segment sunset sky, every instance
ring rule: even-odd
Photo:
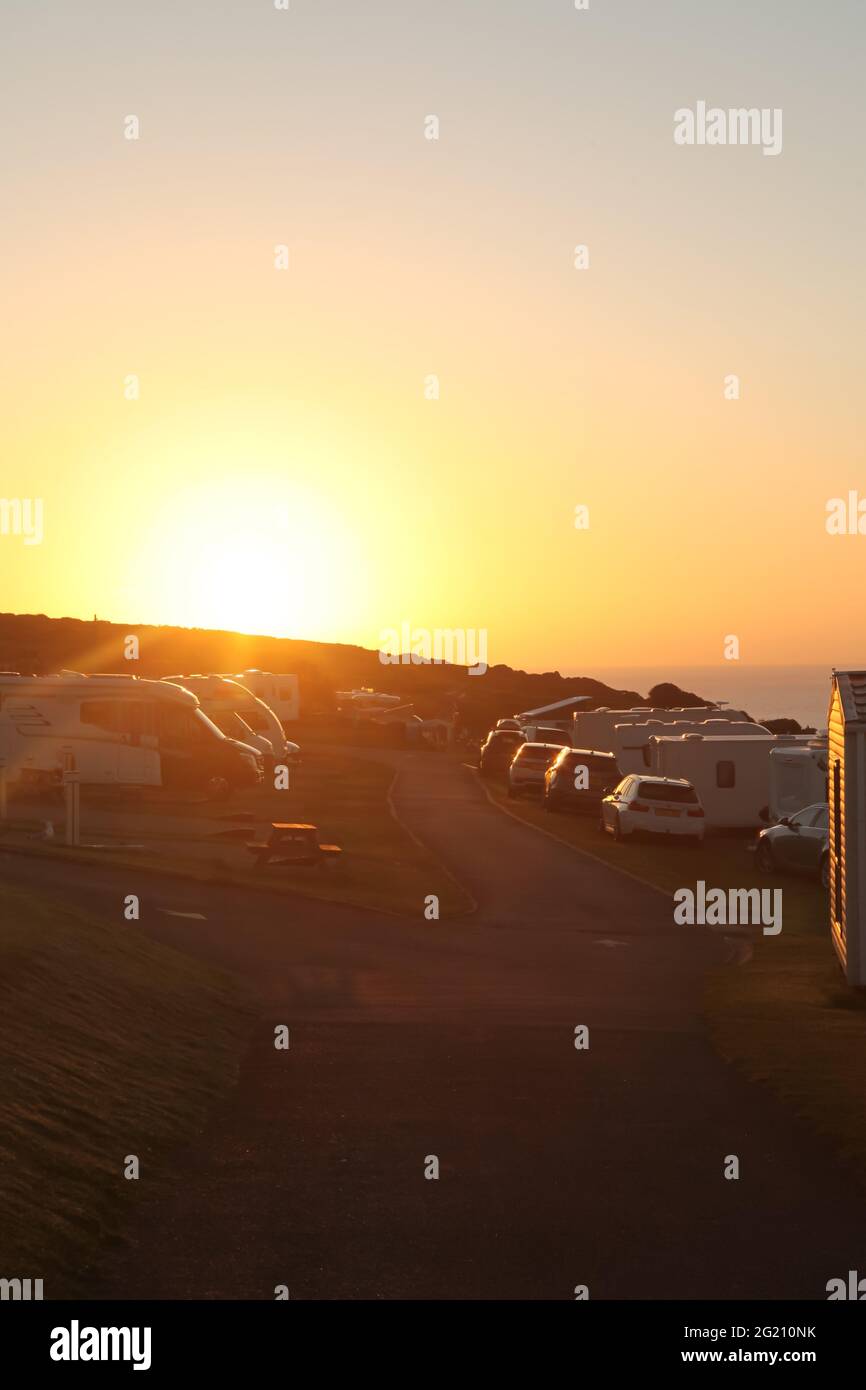
[[[376,646],[385,627],[487,629],[490,661],[537,669],[716,661],[729,633],[754,663],[866,659],[866,536],[828,536],[826,501],[866,487],[863,422],[864,193],[862,101],[866,16],[861,0],[735,0],[720,6],[685,0],[593,0],[587,13],[565,0],[296,0],[285,14],[267,0],[4,0],[3,17],[2,477],[2,497],[44,499],[44,543],[0,535],[0,610],[239,629]],[[774,159],[754,147],[677,147],[673,112],[697,104],[783,108],[784,150]],[[742,399],[724,400],[726,374],[740,375]],[[575,244],[589,245],[590,269],[574,270]],[[424,399],[427,374],[439,375],[441,399]],[[274,246],[289,246],[289,270],[274,269]],[[128,375],[140,377],[140,400],[123,398]],[[576,505],[589,506],[589,530],[574,529]],[[425,140],[425,117],[440,119],[440,140]],[[128,114],[142,124],[138,141],[123,138]]]

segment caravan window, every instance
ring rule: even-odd
[[[116,726],[121,733],[138,736],[155,733],[154,709],[152,705],[141,701],[121,701],[116,708]]]
[[[735,787],[736,778],[735,773],[735,762],[728,760],[716,762],[716,787],[724,789],[731,789]]]
[[[116,731],[115,717],[116,705],[113,701],[83,701],[80,708],[80,718],[82,723],[92,725],[111,732]]]
[[[203,734],[203,730],[193,717],[193,712],[185,708],[157,706],[157,731],[161,742],[170,745],[186,744],[197,739]]]

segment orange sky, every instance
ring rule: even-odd
[[[832,41],[817,6],[731,6],[725,24],[677,0],[652,21],[644,4],[574,10],[482,3],[339,9],[296,3],[288,13],[193,3],[183,25],[168,3],[141,12],[97,2],[82,16],[14,3],[7,106],[20,138],[5,167],[2,497],[43,499],[46,531],[40,546],[0,533],[0,606],[3,610],[220,627],[376,645],[383,629],[399,626],[486,629],[490,660],[531,668],[715,662],[732,632],[749,662],[847,659],[866,635],[860,603],[866,536],[828,536],[826,501],[865,484],[861,412],[863,182],[853,103],[861,91],[853,32],[864,38],[862,10],[844,3]],[[672,142],[673,111],[699,99],[785,109],[785,149],[772,160],[754,148],[679,148]],[[141,139],[123,139],[123,117],[140,114]],[[725,374],[740,375],[741,400],[724,400]],[[590,269],[573,269],[575,244],[590,245]],[[440,115],[440,140],[424,140],[424,117]],[[273,269],[277,243],[289,245],[289,270]],[[128,374],[140,377],[140,400],[123,399]],[[440,399],[424,399],[425,377],[439,375]],[[574,529],[576,505],[589,506],[589,530]]]

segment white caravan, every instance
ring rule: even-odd
[[[695,787],[705,811],[707,829],[736,828],[755,828],[766,824],[769,817],[770,773],[770,751],[776,748],[801,746],[809,742],[809,736],[775,736],[771,734],[746,737],[705,736],[692,732],[681,736],[655,735],[650,739],[652,773],[668,777],[685,778]]]
[[[0,675],[0,750],[10,782],[21,784],[57,785],[64,770],[76,773],[80,783],[122,786],[158,786],[222,797],[235,787],[256,784],[262,777],[261,761],[253,749],[223,735],[204,714],[195,695],[177,686],[127,675],[87,675],[62,670],[58,675],[40,676]]]
[[[806,746],[775,748],[770,752],[770,769],[769,811],[772,822],[790,816],[808,806],[828,800],[828,737],[813,736]]]
[[[299,689],[299,679],[297,675],[275,674],[252,668],[225,678],[239,682],[248,691],[269,707],[283,724],[298,721],[300,714]]]
[[[287,742],[281,722],[274,711],[262,700],[236,680],[214,674],[192,674],[163,677],[164,681],[178,685],[190,691],[197,697],[204,712],[225,735],[246,743],[255,748],[267,760],[282,763],[299,752],[298,745]]]
[[[695,707],[681,707],[670,709],[655,707],[637,707],[627,710],[617,710],[604,707],[590,711],[575,713],[573,717],[572,745],[577,748],[593,749],[610,752],[614,752],[614,729],[618,724],[641,723],[656,719],[667,725],[682,721],[697,722],[717,717],[741,720],[748,719],[744,712],[737,710],[722,710],[712,704]]]
[[[689,733],[696,733],[708,736],[742,737],[767,736],[771,733],[765,726],[716,714],[706,721],[676,721],[670,724],[658,719],[641,722],[615,725],[613,733],[613,752],[623,776],[629,773],[647,773],[651,765],[650,738],[654,736],[671,736],[676,737]]]

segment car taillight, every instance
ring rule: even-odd
[[[629,810],[640,812],[648,812],[650,809],[649,805],[636,801],[631,803],[628,807]]]
[[[694,809],[690,809],[687,813],[689,817],[699,818],[703,818],[705,814],[703,808],[698,808]]]

